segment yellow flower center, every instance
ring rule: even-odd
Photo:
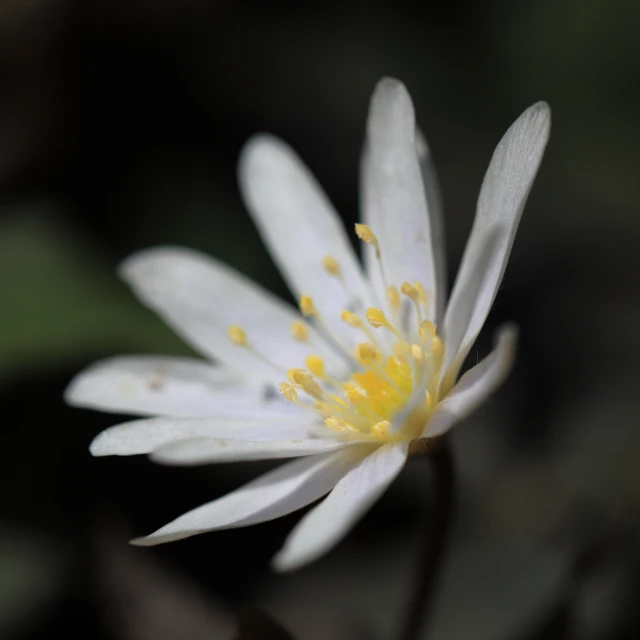
[[[429,297],[421,282],[403,283],[399,287],[387,285],[377,238],[367,225],[356,225],[356,233],[363,242],[374,246],[392,317],[392,322],[381,309],[369,307],[363,317],[349,310],[341,311],[341,319],[365,338],[352,351],[342,347],[351,360],[352,375],[346,380],[339,380],[327,374],[324,359],[317,355],[309,355],[305,361],[305,368],[295,368],[287,370],[287,381],[280,384],[280,391],[287,401],[316,412],[330,430],[355,438],[387,442],[420,437],[438,401],[444,345],[432,322],[426,319]],[[299,301],[300,312],[339,345],[310,296],[304,294]],[[402,326],[402,299],[400,293],[407,297],[415,312],[416,327],[407,329]],[[229,328],[229,339],[235,344],[255,351],[241,328],[233,326]],[[325,256],[322,265],[327,274],[342,280],[342,271],[335,257]],[[307,341],[309,327],[301,320],[296,320],[291,327],[292,336],[299,341]],[[391,350],[388,341],[376,340],[376,331],[389,331],[393,337]]]

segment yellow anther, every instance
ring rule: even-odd
[[[345,394],[349,402],[356,407],[361,406],[365,403],[368,404],[367,396],[359,389],[348,389]]]
[[[330,429],[342,432],[347,432],[349,429],[349,425],[344,421],[334,416],[332,416],[325,419],[325,425]]]
[[[363,342],[356,345],[355,352],[355,356],[357,361],[361,364],[366,365],[377,359],[379,355],[379,351],[375,347],[369,343]]]
[[[307,295],[301,295],[299,302],[299,307],[302,314],[308,317],[316,315],[316,310],[313,301],[311,297]]]
[[[309,376],[309,373],[305,369],[299,368],[293,368],[288,370],[287,375],[288,380],[295,386],[301,387],[303,383],[305,378]]]
[[[325,271],[331,275],[336,276],[340,276],[341,272],[340,265],[337,259],[327,254],[322,261],[322,265]]]
[[[301,342],[307,341],[309,333],[307,325],[299,320],[292,323],[291,328],[291,333],[294,338]]]
[[[414,281],[413,285],[418,291],[420,295],[419,302],[423,304],[427,304],[427,295],[423,285],[418,281]]]
[[[379,437],[387,437],[391,426],[391,422],[384,420],[378,422],[372,426],[371,431],[372,435]]]
[[[442,340],[438,336],[434,336],[431,340],[431,347],[432,353],[435,358],[439,359],[443,356],[444,346]]]
[[[239,346],[246,346],[248,343],[246,334],[244,330],[240,327],[236,325],[229,326],[227,331],[229,339],[234,345]]]
[[[281,382],[279,386],[281,393],[287,401],[294,403],[298,401],[298,395],[296,391],[293,386],[285,382]]]
[[[287,376],[291,384],[299,388],[301,388],[309,395],[316,399],[322,399],[324,396],[321,388],[313,379],[313,378],[309,372],[303,369],[298,368],[296,369],[291,369],[287,372]]]
[[[401,292],[405,295],[409,297],[413,302],[419,302],[421,295],[419,290],[414,286],[407,282],[404,282],[401,286]]]
[[[396,356],[388,359],[387,366],[387,371],[392,378],[396,381],[397,378],[410,380],[411,372],[411,368],[404,358]]]
[[[412,344],[411,346],[411,350],[412,354],[416,361],[421,361],[423,356],[421,347],[417,344]]]
[[[309,355],[305,360],[305,364],[307,368],[312,374],[321,378],[325,376],[325,365],[324,361],[320,356],[314,355]]]
[[[360,328],[363,324],[361,319],[355,314],[348,310],[343,310],[340,315],[341,319],[347,324],[352,327],[356,328]]]
[[[371,326],[375,328],[384,327],[390,328],[391,326],[387,319],[385,315],[381,310],[376,308],[371,307],[366,310],[366,316],[367,320]]]
[[[363,224],[357,223],[355,226],[355,230],[358,238],[367,244],[373,245],[377,249],[379,248],[378,241],[375,235],[372,231],[369,226]]]
[[[401,306],[401,299],[398,291],[395,286],[388,286],[387,293],[388,299],[392,307],[397,308]]]
[[[427,320],[425,320],[420,323],[419,329],[419,333],[421,341],[426,345],[430,345],[435,336],[436,329],[433,323]]]

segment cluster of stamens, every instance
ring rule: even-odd
[[[348,435],[367,438],[389,440],[418,437],[425,425],[438,399],[438,390],[444,347],[433,323],[425,319],[428,303],[427,293],[420,282],[404,282],[399,289],[387,283],[377,238],[368,226],[357,224],[356,233],[362,241],[374,247],[394,323],[390,321],[381,309],[369,306],[363,317],[347,309],[341,312],[341,320],[364,336],[354,349],[348,349],[332,333],[309,295],[300,296],[299,308],[306,321],[296,320],[290,328],[294,340],[306,343],[309,339],[309,323],[313,323],[331,339],[350,360],[352,374],[348,380],[338,380],[327,372],[324,360],[316,354],[305,358],[304,368],[290,368],[286,374],[287,381],[280,382],[280,391],[287,401],[317,413],[329,429]],[[280,370],[250,345],[244,330],[236,325],[228,328],[229,339],[234,344],[250,349],[259,357]],[[402,295],[414,306],[418,326],[411,332],[402,330]],[[326,256],[321,263],[324,271],[344,284],[339,262],[331,256]],[[393,336],[393,347],[387,354],[376,337],[376,330],[388,330]],[[424,396],[413,404],[418,388],[424,389]],[[397,415],[403,415],[402,424],[397,424]],[[407,410],[411,399],[411,410]]]

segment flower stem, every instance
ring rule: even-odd
[[[425,451],[433,470],[434,501],[432,510],[426,524],[426,533],[419,553],[418,570],[399,638],[401,640],[414,640],[425,637],[424,633],[433,610],[435,590],[441,571],[454,512],[455,480],[453,456],[449,442],[445,435]]]

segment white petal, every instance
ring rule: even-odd
[[[464,374],[450,392],[438,405],[421,437],[436,437],[446,432],[456,423],[473,412],[502,384],[511,370],[514,360],[517,343],[517,329],[511,325],[500,328],[497,336],[496,345],[492,353]]]
[[[215,414],[247,416],[280,409],[287,415],[289,407],[276,395],[266,393],[267,386],[242,385],[238,376],[224,368],[213,366],[203,361],[183,358],[158,356],[124,356],[111,358],[95,363],[75,377],[65,391],[65,400],[71,405],[112,412],[131,414],[182,417],[200,417]]]
[[[344,370],[344,364],[314,331],[309,343],[302,343],[293,339],[290,332],[291,325],[300,315],[287,304],[229,267],[197,252],[179,248],[158,248],[136,253],[124,262],[121,271],[123,277],[132,287],[140,299],[157,312],[178,332],[196,348],[205,354],[220,360],[231,369],[241,372],[244,377],[261,380],[282,380],[284,373],[267,364],[248,349],[232,345],[226,333],[230,325],[237,325],[246,331],[249,342],[258,351],[284,369],[302,366],[307,355],[317,350],[327,361],[328,368],[339,376]]]
[[[345,473],[349,471],[371,448],[366,445],[356,445],[342,450],[308,457],[288,463],[262,476],[233,492],[186,513],[149,536],[132,540],[134,544],[145,546],[167,542],[214,530],[251,525],[281,517],[305,506],[327,493]]]
[[[253,138],[245,145],[240,158],[238,171],[241,190],[247,207],[266,245],[289,287],[295,295],[310,295],[332,333],[347,345],[353,345],[362,336],[339,320],[340,312],[346,308],[358,312],[370,305],[370,296],[358,261],[339,217],[313,176],[292,149],[275,137],[263,134]],[[336,278],[326,273],[322,265],[323,258],[329,255],[338,260],[345,286]]]
[[[398,444],[383,445],[361,461],[357,466],[340,480],[327,498],[303,518],[290,534],[280,552],[275,556],[273,563],[275,568],[282,571],[295,569],[314,560],[329,550],[343,538],[381,495],[398,475],[406,461],[409,443],[406,441]]]
[[[96,436],[90,446],[91,453],[95,456],[120,455],[135,455],[149,453],[172,442],[194,438],[211,438],[258,441],[267,441],[276,439],[305,438],[318,420],[313,416],[307,416],[305,412],[298,410],[296,417],[284,418],[242,418],[221,416],[205,418],[154,418],[146,420],[136,420],[110,427]]]
[[[540,102],[527,109],[508,130],[495,150],[481,188],[475,220],[446,313],[444,327],[446,342],[445,371],[452,367],[452,376],[457,373],[484,323],[501,282],[524,206],[540,163],[549,136],[550,124],[550,112],[546,103]]]
[[[437,297],[436,280],[429,215],[420,165],[417,154],[414,111],[410,96],[403,84],[396,80],[386,78],[378,83],[371,101],[367,131],[366,156],[363,162],[363,203],[365,219],[378,238],[388,283],[398,287],[405,281],[422,283],[431,297],[429,315],[432,319],[438,314],[433,299]],[[368,269],[374,281],[381,282],[375,274],[376,266],[370,255],[367,258]]]
[[[163,446],[153,452],[150,457],[155,462],[166,464],[191,466],[213,463],[272,459],[306,456],[335,450],[354,444],[334,439],[307,439],[265,441],[224,439],[220,438],[207,438],[201,437],[173,442]]]
[[[433,320],[438,327],[443,318],[446,305],[447,285],[447,269],[445,235],[442,194],[434,163],[432,154],[426,139],[420,130],[416,128],[416,148],[424,186],[430,225],[434,267],[435,271],[436,306],[437,314]]]

